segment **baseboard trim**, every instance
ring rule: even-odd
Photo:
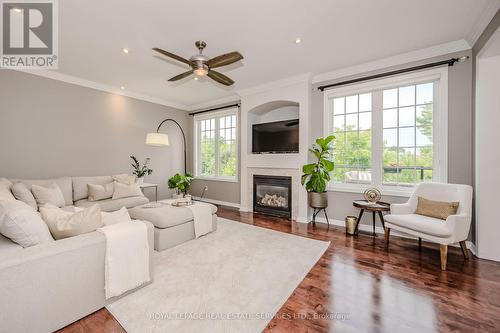
[[[193,197],[194,200],[202,201],[210,203],[217,205],[225,206],[230,207],[236,208],[240,209],[240,204],[236,203],[229,202],[223,201],[207,198]]]
[[[399,232],[395,230],[391,230],[391,235],[400,237],[408,239],[412,239],[416,240],[417,238],[407,234]],[[336,226],[345,228],[345,221],[334,219],[329,219],[330,224]],[[360,231],[367,232],[371,233],[373,229],[371,225],[364,224],[360,224],[358,228]],[[475,244],[470,241],[466,241],[467,248],[476,256],[477,256],[476,252],[476,248]],[[375,233],[382,235],[385,233],[384,229],[380,226],[376,226]],[[316,222],[324,224],[327,224],[326,218],[322,217],[316,217]],[[450,244],[450,246],[459,247],[458,243],[454,244]]]

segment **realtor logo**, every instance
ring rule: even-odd
[[[57,4],[55,0],[23,1],[4,1],[1,2],[2,31],[1,34],[1,52],[0,67],[4,68],[23,69],[57,69],[57,53],[58,49],[57,36],[58,29],[57,22]]]

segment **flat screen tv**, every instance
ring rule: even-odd
[[[258,124],[254,124],[252,128],[252,153],[256,154],[275,153],[299,153],[299,119],[291,119],[293,120],[280,121]]]

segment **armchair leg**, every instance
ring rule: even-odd
[[[446,271],[447,267],[447,258],[448,246],[446,245],[440,244],[440,256],[441,266],[441,270]]]
[[[390,229],[391,228],[386,227],[385,230],[385,236],[384,234],[385,241],[385,245],[386,249],[387,249],[389,245]]]
[[[470,259],[469,258],[468,250],[466,244],[466,242],[464,241],[460,241],[460,244],[463,255],[466,260]]]

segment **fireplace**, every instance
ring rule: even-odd
[[[275,216],[291,218],[292,200],[291,186],[292,178],[293,177],[281,176],[253,175],[253,198],[254,206],[253,208],[254,212],[258,212]]]

